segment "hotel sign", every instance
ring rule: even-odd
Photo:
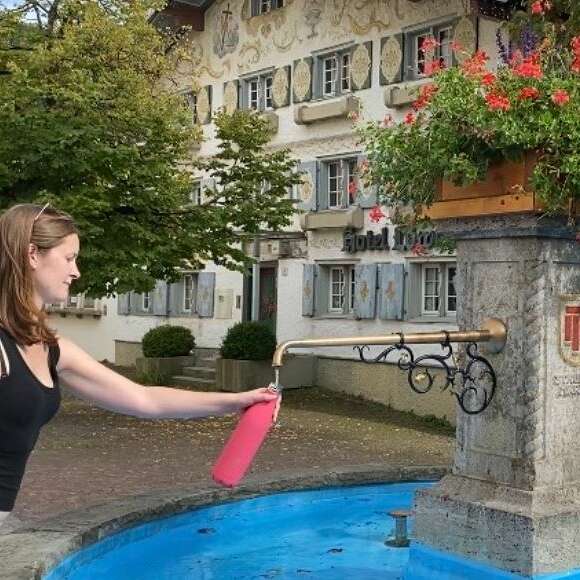
[[[394,237],[392,249],[389,242],[389,227],[383,227],[379,234],[369,230],[364,234],[357,234],[350,230],[344,231],[342,252],[353,253],[371,250],[388,250],[409,251],[418,243],[426,249],[432,248],[437,239],[437,233],[433,230],[414,231],[403,228],[394,228]]]

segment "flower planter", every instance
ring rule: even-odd
[[[423,215],[432,219],[440,219],[486,215],[529,212],[541,212],[543,207],[533,192],[528,191],[527,184],[534,167],[536,159],[535,153],[528,153],[520,162],[503,161],[491,166],[485,180],[464,186],[457,186],[445,180],[440,183],[437,195],[438,200],[429,207],[423,210]]]
[[[267,385],[275,378],[271,360],[262,361],[240,360],[218,358],[216,362],[216,385],[219,390],[238,392]],[[310,355],[287,355],[280,372],[280,382],[286,388],[314,387],[316,379],[317,357]]]

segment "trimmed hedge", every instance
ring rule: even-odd
[[[150,330],[143,336],[142,343],[143,354],[147,358],[185,356],[190,354],[195,345],[195,340],[191,332],[188,328],[181,326],[163,325]]]
[[[262,322],[250,321],[236,324],[229,329],[223,341],[221,348],[221,356],[226,359],[249,360],[266,360],[271,359],[276,347],[276,337],[273,331],[269,325]]]

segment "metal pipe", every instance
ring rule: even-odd
[[[488,343],[487,351],[495,353],[500,352],[504,347],[507,335],[507,328],[501,320],[493,318],[485,321],[480,330],[462,331],[446,331],[404,334],[400,333],[378,336],[359,336],[335,338],[331,337],[327,338],[289,340],[279,344],[274,352],[272,366],[277,368],[282,366],[284,354],[291,348],[305,348],[321,346],[335,346],[394,345],[402,342],[406,344],[439,344],[448,341],[453,343],[482,342]]]

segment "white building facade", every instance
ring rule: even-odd
[[[279,341],[301,337],[368,335],[455,328],[457,294],[455,257],[431,249],[437,232],[404,232],[389,221],[389,208],[377,204],[375,192],[364,186],[358,174],[365,157],[353,125],[353,112],[364,120],[403,119],[422,84],[428,82],[424,63],[437,59],[445,66],[455,66],[462,57],[450,47],[456,41],[467,53],[482,48],[495,60],[497,21],[473,11],[472,3],[459,0],[241,0],[189,1],[171,3],[166,13],[180,21],[195,23],[188,39],[194,70],[182,70],[180,91],[188,96],[195,121],[202,126],[204,140],[196,154],[209,157],[217,150],[212,114],[222,107],[229,111],[244,107],[262,111],[272,126],[271,148],[289,148],[305,178],[292,192],[299,210],[287,232],[263,234],[260,244],[260,318],[272,321]],[[130,363],[132,349],[147,330],[161,324],[181,324],[190,327],[199,347],[218,348],[228,327],[251,316],[251,282],[250,277],[210,264],[202,272],[184,272],[181,281],[168,285],[160,281],[149,295],[133,294],[102,302],[94,313],[65,308],[52,318],[62,333],[71,335],[96,357]],[[316,353],[351,358],[358,356],[350,349],[319,349]],[[431,55],[420,47],[426,36],[433,36],[439,45]],[[209,181],[202,175],[192,195],[201,201]],[[192,90],[192,74],[199,86]]]

